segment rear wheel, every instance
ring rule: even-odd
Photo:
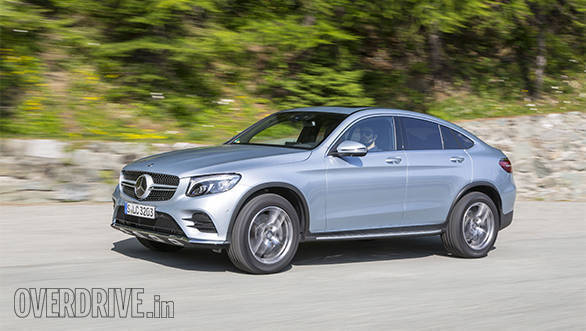
[[[183,248],[182,246],[173,245],[150,240],[144,238],[136,237],[139,242],[144,246],[152,250],[157,251],[170,252],[177,251]]]
[[[493,201],[485,194],[478,192],[473,192],[466,195],[457,202],[452,212],[446,229],[442,236],[442,240],[446,249],[455,256],[473,258],[485,256],[492,248],[497,237],[498,229],[498,211]]]
[[[264,194],[254,198],[247,203],[239,213],[234,225],[231,236],[231,243],[228,250],[228,255],[235,266],[244,271],[252,273],[272,273],[277,272],[288,266],[296,252],[299,239],[299,219],[294,207],[284,198],[275,194]]]

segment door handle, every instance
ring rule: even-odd
[[[462,157],[455,156],[450,158],[450,161],[456,163],[462,163],[464,160],[464,158]]]
[[[402,160],[402,158],[400,157],[390,157],[386,159],[385,158],[385,162],[389,164],[399,164]]]

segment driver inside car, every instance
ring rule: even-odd
[[[378,136],[378,134],[370,127],[365,125],[365,126],[360,127],[359,131],[360,135],[359,142],[365,145],[366,146],[368,151],[376,152],[378,151],[382,151],[382,149],[377,146],[376,143]]]

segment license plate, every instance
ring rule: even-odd
[[[153,219],[155,219],[155,207],[131,203],[126,203],[125,206],[125,214],[135,216]]]

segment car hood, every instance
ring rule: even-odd
[[[132,170],[171,174],[183,177],[207,173],[232,171],[236,172],[244,170],[243,167],[262,164],[271,165],[302,161],[308,158],[311,152],[306,150],[268,146],[231,144],[212,147],[186,149],[173,151],[154,155],[140,159],[124,167],[124,170]],[[262,163],[250,162],[256,160]]]

